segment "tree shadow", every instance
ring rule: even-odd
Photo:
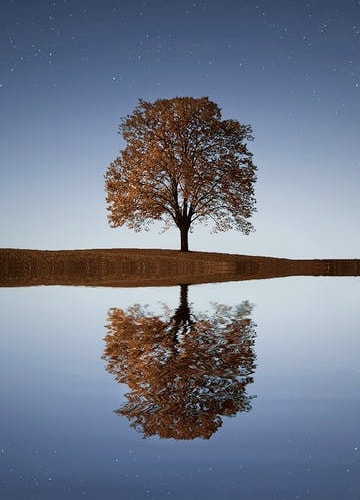
[[[212,304],[212,312],[194,313],[188,302],[188,285],[181,285],[180,305],[173,313],[165,305],[163,315],[154,315],[145,307],[137,304],[125,310],[116,308],[109,309],[103,358],[107,363],[106,370],[114,376],[117,382],[127,384],[130,390],[125,396],[127,400],[116,413],[129,419],[131,426],[147,437],[156,435],[162,438],[187,439],[201,438],[209,439],[222,424],[222,417],[250,411],[253,397],[246,394],[247,385],[253,382],[252,375],[255,369],[254,345],[256,336],[255,325],[251,318],[252,306],[247,300],[234,307],[218,304]]]

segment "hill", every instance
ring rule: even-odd
[[[46,250],[0,249],[0,287],[48,285],[96,286],[123,287],[152,286],[170,286],[174,285],[270,278],[299,275],[306,276],[359,276],[360,259],[325,259],[303,260],[219,253],[199,252],[182,252],[174,250],[140,249],[100,249],[78,250]]]

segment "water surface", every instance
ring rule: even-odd
[[[136,498],[213,499],[360,499],[360,446],[359,283],[358,278],[318,277],[294,277],[268,280],[190,286],[188,294],[190,317],[204,338],[203,321],[211,323],[209,354],[203,346],[200,358],[193,325],[181,323],[174,337],[174,316],[179,308],[180,291],[179,287],[114,289],[57,286],[1,289],[0,416],[0,496],[6,500],[21,499]],[[141,378],[133,376],[136,356],[129,357],[130,346],[120,345],[113,358],[115,369],[109,369],[108,343],[104,339],[109,332],[112,311],[126,311],[135,304],[141,312],[148,303],[147,318],[162,317],[155,348],[148,335],[141,354],[141,336],[135,334],[133,346],[140,360]],[[230,313],[229,319],[216,322],[211,302],[223,304]],[[216,422],[205,433],[178,432],[185,417],[188,423],[183,428],[205,429],[208,422]],[[140,424],[143,415],[154,424],[149,432]],[[164,379],[156,377],[160,364],[167,365]],[[163,304],[167,307],[169,323],[165,324]],[[244,301],[250,307],[236,316]],[[124,352],[129,356],[119,364],[119,355]],[[141,418],[135,426],[131,411]],[[118,339],[126,343],[128,339],[123,331]],[[126,373],[124,362],[134,363]],[[162,434],[163,425],[174,433]],[[224,309],[218,310],[218,318],[224,315]],[[149,391],[150,385],[159,391]]]

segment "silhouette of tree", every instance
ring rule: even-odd
[[[163,438],[187,439],[208,438],[222,425],[222,416],[232,416],[239,412],[250,411],[252,397],[247,395],[246,386],[253,381],[252,374],[255,368],[255,355],[253,349],[255,338],[254,324],[250,317],[252,307],[246,300],[236,307],[214,304],[212,313],[194,314],[188,305],[187,286],[182,286],[180,304],[173,315],[166,306],[162,315],[152,315],[147,308],[137,304],[125,310],[114,308],[109,310],[107,327],[106,344],[103,356],[107,363],[107,369],[119,383],[126,383],[131,391],[126,394],[127,402],[115,413],[127,417],[133,427],[146,436],[158,435]]]
[[[110,165],[105,175],[105,182],[108,217],[111,227],[126,226],[137,231],[148,228],[151,222],[160,221],[164,222],[164,230],[175,224],[180,231],[182,251],[188,251],[188,233],[194,223],[211,223],[215,232],[237,229],[247,235],[253,228],[248,220],[255,209],[253,186],[256,179],[252,156],[247,147],[247,142],[253,139],[251,127],[234,120],[222,120],[219,107],[207,98],[176,97],[172,99],[159,99],[152,103],[140,100],[133,113],[122,119],[119,130],[127,145]]]

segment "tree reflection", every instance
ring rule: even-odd
[[[253,321],[250,317],[253,306],[246,301],[234,307],[214,303],[212,313],[194,313],[188,304],[187,285],[182,285],[179,306],[173,314],[165,305],[163,315],[154,315],[145,307],[137,304],[125,310],[116,308],[110,309],[108,315],[106,345],[103,356],[107,363],[107,369],[119,383],[126,383],[131,391],[126,394],[127,402],[115,413],[127,417],[133,427],[146,436],[158,435],[163,438],[192,439],[199,437],[208,439],[222,424],[222,416],[233,416],[239,412],[249,412],[252,397],[246,394],[246,386],[253,381],[252,374],[255,368],[254,344],[256,335]]]

